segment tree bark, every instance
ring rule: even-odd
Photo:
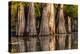
[[[65,23],[63,11],[63,4],[59,4],[58,7],[59,8],[57,18],[58,16],[58,25],[57,32],[59,33],[58,37],[59,35],[58,41],[59,47],[57,48],[61,49],[65,49],[65,40],[66,36],[65,32],[66,34]]]
[[[71,19],[68,15],[68,33],[71,33]],[[71,34],[69,34],[68,37],[68,48],[71,49]]]
[[[17,25],[16,34],[18,35],[18,38],[19,50],[17,51],[22,52],[26,51],[25,50],[24,42],[23,38],[20,38],[19,36],[23,36],[25,25],[25,19],[24,12],[24,8],[22,3],[20,3],[20,6],[18,10],[18,20]]]
[[[36,51],[36,41],[37,41],[36,37],[32,37],[35,36],[36,36],[37,32],[36,31],[36,27],[35,23],[36,25],[35,18],[36,20],[35,16],[35,12],[34,3],[32,3],[34,2],[30,3],[28,15],[27,22],[26,31],[28,35],[28,39],[26,43],[27,45],[27,51]],[[31,36],[31,37],[30,38],[30,36]]]
[[[49,50],[49,41],[50,37],[49,33],[50,35],[49,31],[48,18],[47,14],[48,12],[48,5],[46,4],[42,4],[43,9],[42,12],[42,16],[40,29],[39,35],[40,41],[41,50],[45,51],[48,50]]]
[[[49,30],[51,35],[49,45],[49,50],[55,50],[55,34],[54,36],[55,30],[55,19],[54,10],[54,6],[51,2],[51,4],[48,4],[48,16],[49,20],[48,18],[49,22],[48,21],[49,25]]]

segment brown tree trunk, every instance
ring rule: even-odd
[[[18,10],[18,20],[17,24],[16,33],[18,36],[18,40],[19,48],[19,52],[24,52],[25,50],[24,42],[23,38],[20,38],[20,36],[23,36],[25,24],[25,19],[24,12],[24,8],[22,3],[20,3],[20,6]]]
[[[48,20],[47,12],[48,14],[48,5],[46,4],[42,4],[43,9],[42,12],[42,18],[41,22],[40,31],[39,36],[40,34],[39,39],[40,37],[40,42],[41,50],[45,51],[43,50],[49,50],[49,41],[50,37],[49,33],[50,35],[49,31]]]
[[[48,18],[49,22],[49,30],[51,34],[49,45],[49,50],[55,50],[55,34],[54,36],[55,30],[55,19],[54,10],[54,6],[51,2],[51,4],[48,4],[48,16],[49,20]]]
[[[58,41],[59,47],[57,48],[61,49],[65,49],[65,40],[66,36],[65,32],[66,34],[65,23],[63,11],[63,4],[59,4],[58,7],[59,8],[57,18],[58,16],[58,25],[57,32],[59,33],[58,37],[59,35]]]
[[[68,33],[71,33],[71,19],[68,15]],[[71,34],[69,34],[68,37],[68,48],[71,49]]]
[[[38,33],[36,31],[36,27],[35,23],[36,25],[35,18],[36,20],[35,16],[35,12],[34,3],[32,3],[34,2],[30,3],[28,15],[27,21],[27,25],[26,29],[28,36],[28,38],[26,39],[28,39],[26,43],[27,43],[27,51],[36,51],[36,41],[37,41],[36,37],[32,37],[34,36]],[[30,38],[30,36],[31,36],[31,37]]]

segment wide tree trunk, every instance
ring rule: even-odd
[[[18,10],[18,20],[16,29],[16,33],[18,36],[18,40],[19,48],[18,52],[24,52],[25,50],[24,42],[23,38],[20,38],[20,36],[23,36],[25,25],[25,20],[24,11],[24,7],[22,3],[21,2]]]
[[[36,51],[36,40],[37,42],[36,36],[37,32],[36,31],[36,25],[35,18],[36,20],[35,16],[35,12],[34,3],[32,3],[34,2],[30,3],[29,10],[28,14],[27,21],[26,31],[28,35],[26,45],[27,43],[27,51]],[[34,37],[33,38],[33,36],[34,36]]]
[[[42,8],[43,8],[42,12],[42,16],[40,28],[39,39],[40,37],[40,42],[41,50],[45,51],[43,50],[49,50],[49,41],[50,37],[49,33],[50,35],[49,31],[48,18],[48,14],[47,16],[48,10],[48,4],[44,4],[46,3],[42,4]]]
[[[48,4],[48,16],[49,20],[48,18],[49,23],[48,21],[49,25],[49,30],[51,35],[50,38],[49,46],[49,50],[55,50],[55,34],[54,36],[55,30],[55,19],[54,10],[54,6],[51,2],[51,4]]]
[[[59,7],[57,16],[58,18],[58,24],[57,33],[59,33],[58,38],[58,42],[59,46],[58,44],[58,49],[65,49],[65,40],[66,36],[65,32],[66,34],[65,23],[63,11],[63,4],[59,4],[58,7],[58,9]]]

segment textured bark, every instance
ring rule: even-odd
[[[18,10],[18,18],[17,31],[18,36],[19,35],[23,35],[25,26],[25,19],[24,12],[24,8],[21,2],[20,5],[20,6]]]
[[[37,34],[36,29],[35,23],[36,25],[35,18],[35,12],[34,3],[32,3],[34,2],[30,3],[28,15],[27,22],[26,30],[28,34],[27,47],[27,51],[36,51],[36,41],[37,41],[36,37],[30,37],[28,36],[36,35]]]
[[[71,33],[71,19],[68,15],[68,32]],[[68,48],[71,49],[71,34],[67,37],[69,38],[68,42],[69,40],[68,44]]]
[[[27,22],[27,30],[25,31],[29,32],[29,35],[35,35],[36,33],[36,29],[35,22],[36,24],[35,19],[35,12],[34,3],[30,3],[28,15]]]
[[[50,35],[49,31],[48,20],[47,12],[48,14],[48,5],[46,4],[42,4],[43,9],[42,14],[42,18],[41,22],[40,31],[39,35],[43,35],[39,37],[40,39],[41,50],[45,51],[43,50],[49,50],[49,38],[50,40],[49,33]],[[44,35],[45,35],[45,36],[44,37]]]
[[[48,18],[49,22],[48,21],[49,25],[49,30],[51,34],[49,45],[49,50],[55,50],[55,34],[54,36],[55,30],[55,20],[54,9],[54,5],[51,3],[52,4],[48,4],[48,16],[49,20]]]
[[[19,36],[23,36],[25,24],[25,19],[24,12],[24,8],[22,3],[20,3],[20,6],[18,10],[18,20],[17,25],[16,34]],[[19,43],[18,41],[19,46],[19,50],[17,51],[21,52],[24,52],[25,50],[24,42],[23,38],[19,38],[18,36],[18,39]]]
[[[63,4],[59,4],[58,7],[59,8],[57,18],[58,16],[58,25],[57,32],[60,33],[66,33],[65,24],[64,16],[63,11]],[[58,42],[59,46],[58,48],[61,49],[65,49],[65,41],[66,35],[64,34],[59,34]]]
[[[49,30],[48,21],[48,14],[47,16],[48,10],[48,5],[46,4],[42,4],[43,8],[42,16],[40,29],[40,33],[38,34],[43,35],[48,35],[49,34]]]

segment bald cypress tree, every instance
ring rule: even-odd
[[[48,4],[44,4],[46,3],[42,4],[42,9],[43,7],[42,13],[42,17],[41,22],[39,35],[40,41],[41,50],[49,50],[49,38],[50,40],[49,35],[50,33],[49,32],[48,19],[47,12],[48,14]]]
[[[63,10],[63,6],[65,6],[63,4],[59,4],[58,7],[58,12],[57,16],[58,18],[58,22],[57,33],[59,33],[58,38],[58,45],[59,43],[58,48],[61,49],[65,49],[65,40],[66,36],[65,32],[66,34],[65,23]]]
[[[18,40],[19,50],[17,51],[22,52],[26,51],[25,50],[24,42],[23,38],[19,37],[22,36],[23,36],[25,25],[25,20],[24,11],[24,7],[22,3],[18,4],[20,5],[18,11],[18,20],[16,29],[16,33],[18,36]]]
[[[36,36],[37,32],[36,31],[36,27],[35,23],[36,25],[35,18],[36,20],[35,15],[35,9],[34,4],[35,3],[31,2],[29,8],[27,20],[26,31],[28,35],[26,36],[28,36],[27,39],[28,39],[27,42],[27,51],[36,51],[36,40],[37,40],[35,36]]]
[[[49,27],[49,31],[51,35],[50,37],[49,46],[49,50],[55,50],[55,34],[54,36],[55,32],[55,17],[54,10],[54,6],[51,2],[51,4],[48,4],[48,16],[49,20],[48,18]]]

